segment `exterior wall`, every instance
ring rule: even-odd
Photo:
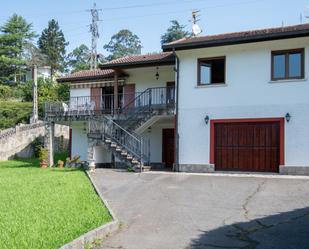
[[[156,67],[146,68],[142,68],[126,70],[126,71],[129,75],[129,77],[126,82],[128,84],[135,84],[135,90],[136,92],[140,92],[144,91],[148,88],[161,87],[166,87],[166,83],[170,81],[175,81],[175,73],[173,70],[173,66],[161,66],[158,70],[160,76],[158,80],[157,81],[155,75],[157,71]]]
[[[213,48],[179,51],[178,55],[180,59],[180,81],[179,104],[179,127],[180,145],[179,158],[180,164],[186,164],[209,165],[210,145],[210,125],[205,125],[204,118],[207,114],[212,119],[255,118],[284,117],[287,113],[291,113],[291,121],[285,124],[285,166],[309,166],[309,100],[308,96],[309,88],[308,76],[309,68],[309,38],[293,39]],[[292,49],[295,48],[305,48],[305,80],[295,80],[271,82],[271,50]],[[197,87],[197,58],[226,56],[226,85]]]
[[[70,89],[70,97],[81,97],[90,96],[91,89],[89,88],[82,88],[80,89]]]
[[[102,146],[96,146],[95,149],[94,153],[95,163],[103,164],[106,163],[111,163],[112,159],[111,161],[111,153],[108,151]]]
[[[84,129],[83,124],[81,123],[77,123],[77,122],[72,124],[72,157],[76,156],[74,155],[78,155],[80,156],[82,161],[86,161],[87,159],[88,142],[87,135],[83,129]]]
[[[151,163],[155,163],[154,164],[158,163],[162,163],[162,129],[167,128],[174,128],[174,126],[173,122],[169,122],[163,123],[158,122],[151,127],[151,131],[150,132],[147,130],[143,133],[142,134],[144,137],[150,139],[150,149],[151,153],[150,158]]]

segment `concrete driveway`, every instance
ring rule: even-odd
[[[122,223],[121,229],[103,242],[102,248],[149,249],[174,249],[205,248],[214,249],[218,248],[237,249],[305,249],[309,248],[309,178],[299,177],[259,176],[261,177],[198,175],[167,173],[149,173],[137,174],[108,169],[100,169],[91,175],[97,185]]]

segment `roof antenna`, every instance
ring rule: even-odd
[[[190,21],[192,22],[192,32],[194,36],[198,36],[202,31],[202,30],[197,23],[201,19],[197,19],[200,15],[197,14],[201,11],[199,10],[193,10],[192,13],[192,17]]]

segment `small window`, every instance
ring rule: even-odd
[[[276,51],[272,52],[272,80],[296,79],[300,79],[304,78],[304,49],[294,49],[296,50]]]
[[[215,58],[199,59],[198,62],[198,85],[220,84],[225,84],[225,57],[221,57],[219,58]]]

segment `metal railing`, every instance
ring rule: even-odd
[[[107,116],[103,116],[99,118],[91,118],[89,124],[89,134],[97,135],[103,136],[103,139],[111,139],[112,142],[116,142],[119,146],[120,145],[136,159],[142,164],[149,163],[150,159],[150,140],[136,134],[132,134],[113,121],[112,119],[105,117]]]
[[[57,116],[84,115],[107,114],[112,114],[117,113],[120,108],[121,110],[126,103],[127,100],[135,99],[133,98],[140,93],[134,93],[132,98],[132,94],[118,94],[118,108],[115,108],[114,104],[115,102],[115,95],[111,94],[107,94],[100,96],[86,96],[70,97],[69,101],[59,102],[46,102],[44,107],[46,116]]]
[[[133,130],[137,124],[144,120],[144,121],[151,116],[154,110],[170,109],[174,108],[175,104],[175,87],[159,87],[155,88],[148,88],[143,92],[137,95],[137,97],[126,105],[121,109],[121,113],[125,116],[124,121],[121,123],[123,127],[130,127],[130,130]]]

